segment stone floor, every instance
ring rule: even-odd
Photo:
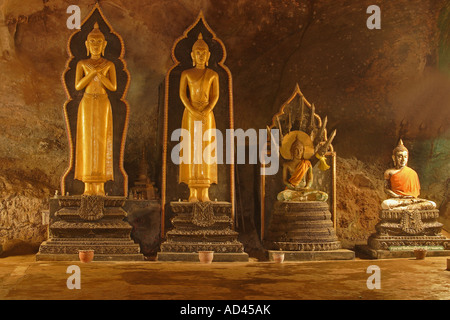
[[[158,300],[264,300],[343,299],[350,300],[413,299],[424,300],[431,299],[450,300],[450,271],[446,271],[447,257],[428,257],[424,260],[417,260],[413,258],[382,260],[364,260],[358,258],[352,261],[288,262],[281,264],[270,262],[259,262],[253,259],[249,262],[236,263],[216,262],[211,264],[143,261],[145,262],[93,262],[85,264],[78,262],[36,262],[34,254],[25,256],[13,256],[0,259],[0,299],[5,300],[38,299],[95,299],[122,300],[135,299]],[[79,265],[81,272],[81,289],[69,290],[66,285],[67,279],[71,274],[66,273],[69,265]],[[368,290],[366,282],[369,276],[366,269],[372,265],[377,265],[381,271],[381,289]]]

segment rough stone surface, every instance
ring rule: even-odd
[[[313,101],[319,114],[328,116],[329,128],[339,131],[334,143],[338,156],[338,234],[344,246],[364,241],[376,223],[378,206],[382,197],[379,184],[382,180],[382,171],[390,165],[390,154],[399,136],[403,137],[411,153],[411,165],[419,174],[423,187],[422,196],[440,203],[448,203],[448,175],[450,163],[450,90],[450,35],[449,20],[450,4],[446,1],[399,0],[382,2],[382,30],[368,30],[366,9],[374,1],[280,0],[255,1],[251,0],[145,1],[104,0],[99,2],[106,17],[125,42],[125,59],[131,75],[131,82],[127,97],[131,107],[130,124],[125,152],[125,166],[131,181],[135,180],[142,147],[147,146],[152,181],[160,186],[158,143],[158,109],[161,101],[160,86],[168,69],[172,64],[170,53],[173,43],[196,18],[201,9],[211,27],[227,48],[227,64],[234,78],[235,128],[264,128],[298,83],[308,100]],[[14,240],[33,246],[45,238],[45,228],[40,223],[40,212],[46,209],[45,201],[59,186],[59,179],[68,165],[69,156],[62,109],[66,96],[60,79],[68,58],[66,50],[67,40],[73,31],[66,28],[67,8],[73,2],[54,0],[0,0],[0,128],[0,169],[1,209],[0,234],[2,243]],[[244,201],[242,213],[248,250],[259,248],[258,236],[253,230],[256,223],[257,201]],[[256,198],[258,193],[253,184],[258,174],[251,170],[242,173],[242,185],[243,199]],[[81,16],[85,17],[93,7],[95,0],[80,0]],[[440,214],[448,216],[448,205],[442,205]]]
[[[343,247],[348,247],[355,243],[367,243],[368,236],[375,231],[375,226],[379,221],[379,213],[380,205],[385,196],[383,189],[383,176],[384,170],[383,166],[371,163],[366,163],[354,158],[350,159],[346,159],[338,158],[337,163],[337,220],[337,235]]]
[[[1,172],[4,174],[0,176],[0,245],[2,248],[0,255],[23,254],[36,252],[41,242],[46,239],[46,226],[42,225],[42,212],[48,209],[48,202],[45,197],[49,190],[48,186],[41,181],[30,179],[15,172]]]

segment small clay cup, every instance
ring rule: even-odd
[[[283,263],[284,261],[285,253],[283,252],[276,252],[272,253],[272,256],[275,263]]]
[[[198,251],[199,259],[200,262],[203,263],[208,264],[212,263],[214,255],[214,251]]]
[[[79,250],[78,252],[79,258],[82,263],[88,263],[92,261],[94,257],[94,250]]]
[[[414,252],[414,254],[417,260],[421,260],[425,259],[427,252],[427,250],[425,249],[415,249]]]

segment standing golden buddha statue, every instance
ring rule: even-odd
[[[79,105],[77,119],[75,170],[74,178],[83,181],[85,184],[84,195],[105,195],[104,186],[105,181],[113,180],[113,131],[112,110],[106,89],[113,91],[117,90],[116,72],[115,65],[110,61],[103,58],[104,52],[107,42],[97,23],[96,22],[93,29],[88,35],[85,43],[89,59],[79,61],[76,68],[75,89],[79,90],[86,89]]]
[[[200,33],[197,40],[193,45],[191,54],[194,68],[188,69],[182,72],[180,80],[180,98],[185,107],[182,120],[182,128],[188,131],[190,135],[190,143],[188,148],[183,148],[181,153],[188,152],[188,155],[184,154],[180,154],[181,159],[188,159],[187,163],[181,160],[179,172],[179,183],[186,183],[190,191],[189,202],[195,202],[199,201],[203,202],[210,201],[209,196],[209,188],[212,183],[217,183],[217,164],[213,156],[203,152],[207,149],[216,151],[216,144],[215,135],[216,125],[213,110],[219,98],[219,79],[218,75],[214,70],[207,68],[210,55],[209,47]],[[201,132],[198,132],[200,122],[201,124]]]

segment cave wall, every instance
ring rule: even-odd
[[[160,89],[167,71],[172,64],[170,54],[173,43],[196,18],[200,10],[227,50],[226,64],[233,75],[235,128],[264,128],[298,84],[308,100],[315,103],[317,113],[329,120],[328,129],[338,129],[334,145],[338,158],[338,234],[347,246],[365,241],[377,222],[379,204],[383,198],[382,172],[391,165],[390,154],[400,136],[410,150],[410,166],[418,171],[422,184],[422,195],[435,201],[441,206],[442,214],[450,216],[448,203],[450,162],[450,0],[399,0],[395,1],[351,0],[336,1],[316,0],[194,0],[158,0],[150,1],[100,0],[100,7],[115,31],[121,35],[125,44],[125,58],[131,78],[127,99],[130,105],[130,118],[124,165],[131,183],[136,177],[141,150],[145,145],[152,180],[159,182],[160,142],[158,135],[158,114],[161,100]],[[46,210],[47,200],[59,187],[60,179],[68,165],[69,153],[62,109],[66,98],[61,79],[68,57],[66,49],[68,39],[73,31],[66,28],[67,8],[74,1],[48,0],[0,0],[0,175],[0,238],[5,248],[8,241],[22,241],[34,248],[46,237],[45,227],[40,224],[41,211]],[[258,223],[257,201],[244,201],[238,212],[243,241],[248,251],[260,247],[255,227]],[[239,170],[241,199],[257,199],[259,173],[254,167],[245,165]],[[370,30],[366,28],[367,6],[377,4],[381,9],[381,30]],[[96,1],[82,0],[76,2],[83,18],[91,11]]]

